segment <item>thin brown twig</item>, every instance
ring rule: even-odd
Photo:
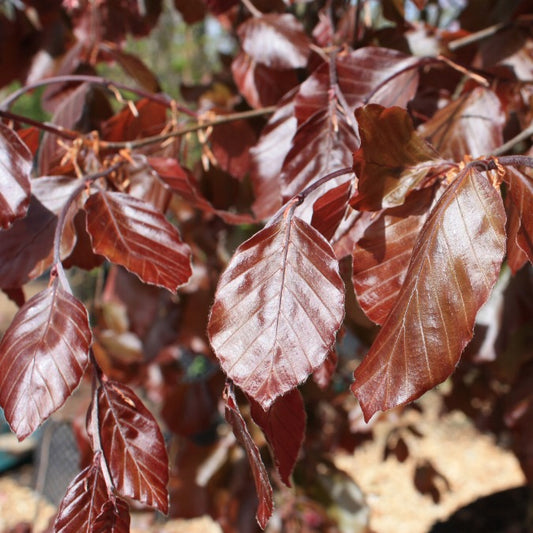
[[[493,155],[498,156],[504,154],[513,148],[517,144],[527,139],[533,135],[533,121],[528,127],[523,130],[518,134],[500,146],[492,152]]]
[[[479,41],[484,39],[493,35],[508,25],[507,23],[498,23],[471,34],[467,36],[459,38],[453,41],[448,44],[448,48],[452,51],[454,51],[460,48]]]
[[[276,105],[268,107],[220,116],[213,120],[195,124],[164,134],[147,137],[132,141],[116,142],[104,141],[100,141],[99,146],[103,149],[125,149],[130,150],[139,148],[162,142],[168,139],[182,136],[192,132],[198,131],[207,128],[235,121],[271,114],[276,110]]]
[[[5,110],[0,109],[0,117],[10,120],[27,124],[56,135],[62,138],[70,140],[76,139],[79,135],[78,133],[48,122],[42,122]]]

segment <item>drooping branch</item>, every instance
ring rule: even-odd
[[[51,123],[38,121],[9,111],[0,109],[0,117],[10,120],[23,123],[37,128],[43,131],[46,131],[65,139],[72,140],[76,139],[79,134],[73,131]]]

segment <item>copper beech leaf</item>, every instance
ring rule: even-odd
[[[96,460],[76,476],[76,478],[70,483],[62,500],[54,524],[54,533],[70,533],[74,531],[81,532],[92,532],[96,520],[108,498],[108,493],[106,484],[101,470]]]
[[[342,322],[344,311],[344,289],[337,262],[330,245],[319,232],[297,217],[288,208],[282,217],[256,234],[238,248],[219,282],[209,321],[208,330],[212,346],[224,370],[233,381],[266,410],[276,399],[294,388],[323,363],[334,341],[336,333]]]
[[[401,205],[410,191],[421,185],[423,181],[440,159],[439,154],[417,134],[407,111],[399,107],[386,108],[376,104],[370,104],[355,110],[361,139],[361,146],[354,154],[354,171],[359,179],[358,192],[352,205],[359,210],[374,210]]]
[[[129,533],[130,529],[130,516],[128,504],[124,500],[115,497],[115,498],[107,500],[104,504],[101,512],[98,516],[93,526],[91,533]]]
[[[434,194],[433,189],[427,188],[421,191],[413,192],[402,206],[384,210],[378,215],[366,229],[362,238],[358,241],[353,253],[353,282],[358,301],[362,309],[371,320],[382,325],[396,301],[399,292],[403,284],[413,249],[420,231],[427,218]]]
[[[104,256],[111,262],[121,265],[139,277],[143,282],[163,287],[174,293],[180,285],[187,282],[192,273],[190,261],[190,247],[183,242],[176,228],[166,220],[162,213],[156,210],[151,204],[122,193],[99,190],[91,195],[85,203],[85,209],[87,213],[87,227],[92,239],[94,252]]]
[[[164,441],[160,428],[150,412],[131,389],[117,382],[109,381],[102,384],[98,390],[98,423],[101,444],[106,462],[109,468],[113,482],[119,494],[136,500],[146,505],[157,509],[164,513],[168,512],[168,498],[167,485],[169,477],[167,455]]]
[[[264,465],[259,451],[250,434],[237,404],[233,388],[233,385],[227,384],[224,391],[225,405],[225,418],[230,425],[238,441],[245,449],[254,479],[258,499],[259,503],[256,515],[256,519],[261,529],[265,528],[272,514],[273,508],[273,491]]]
[[[506,118],[499,97],[492,91],[482,87],[478,87],[472,91],[464,93],[459,98],[436,112],[434,116],[418,128],[418,133],[432,144],[442,157],[457,161],[461,161],[466,154],[476,157],[489,154],[503,143],[503,130]]]
[[[385,410],[411,401],[448,377],[453,371],[465,346],[472,339],[475,317],[480,307],[487,299],[497,279],[505,249],[505,214],[500,194],[485,177],[475,169],[465,169],[443,193],[419,235],[404,282],[396,301],[367,355],[354,373],[355,381],[351,388],[359,400],[367,421],[377,410]]]
[[[530,175],[512,167],[506,167],[504,177],[509,187],[508,197],[513,207],[517,220],[518,229],[514,233],[517,245],[527,256],[531,263],[533,260],[533,180]],[[510,234],[509,239],[514,235]]]
[[[4,409],[6,418],[15,434],[21,440],[29,435],[51,414],[60,408],[78,385],[88,363],[88,353],[92,338],[88,320],[88,315],[84,305],[62,288],[57,281],[51,286],[37,294],[21,307],[5,334],[0,344],[0,404]]]
[[[305,32],[301,23],[291,14],[268,14],[261,17],[250,18],[240,25],[237,31],[244,51],[257,62],[273,69],[282,70],[302,68],[306,66],[310,50],[309,46],[310,41]]]
[[[298,389],[294,389],[276,400],[266,412],[258,403],[251,399],[251,414],[254,421],[263,431],[271,447],[277,468],[283,483],[290,487],[290,478],[296,462],[304,439],[306,423],[306,415],[302,396]]]
[[[13,221],[25,215],[30,201],[30,175],[32,167],[32,155],[15,131],[0,122],[0,228],[8,228]]]

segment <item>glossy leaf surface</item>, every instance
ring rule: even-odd
[[[28,208],[30,197],[30,175],[32,167],[32,155],[15,131],[0,122],[0,228],[8,228],[14,220],[25,215]]]
[[[498,275],[505,250],[504,228],[505,216],[501,197],[484,175],[473,169],[462,172],[443,194],[420,233],[405,279],[395,304],[365,359],[355,371],[352,389],[358,398],[367,420],[376,412],[409,402],[448,377],[454,369],[465,346],[471,340],[476,314],[489,295]]]
[[[399,292],[403,284],[413,249],[420,231],[427,218],[433,195],[433,189],[426,189],[412,194],[406,201],[404,205],[382,211],[366,229],[362,238],[356,244],[353,255],[353,282],[358,301],[365,314],[377,324],[383,324],[396,301]]]
[[[227,421],[231,426],[238,441],[245,449],[255,482],[256,491],[259,502],[256,517],[257,522],[262,529],[265,528],[272,514],[273,508],[273,491],[264,465],[259,451],[250,434],[237,404],[232,386],[227,385],[224,393],[225,401],[225,417]]]
[[[251,399],[251,412],[254,422],[261,427],[271,447],[279,474],[282,480],[287,486],[291,486],[290,478],[299,454],[304,439],[306,422],[306,416],[302,396],[297,388],[276,400],[266,412],[259,404]]]
[[[163,287],[173,292],[181,285],[187,282],[192,272],[190,262],[190,249],[182,240],[176,228],[167,221],[163,215],[150,204],[122,193],[99,191],[90,196],[85,205],[87,216],[87,227],[91,236],[95,253],[102,255],[112,262],[121,265],[138,276],[142,281]]]
[[[88,363],[88,353],[91,342],[91,336],[87,311],[83,305],[56,282],[52,285],[29,300],[19,311],[0,343],[0,402],[11,428],[20,440],[31,434],[50,414],[59,409],[78,385]]]
[[[120,494],[157,509],[164,513],[168,512],[168,500],[167,485],[169,476],[168,471],[168,462],[164,440],[157,422],[131,389],[117,382],[110,381],[103,384],[98,391],[98,423],[103,453],[110,470],[114,485]]]
[[[208,328],[211,343],[223,369],[233,381],[265,409],[269,408],[275,400],[297,386],[325,360],[343,318],[344,287],[332,249],[322,235],[300,219],[286,212],[282,219],[262,230],[239,247],[219,282]]]
[[[361,140],[361,146],[354,155],[354,170],[359,180],[358,191],[354,204],[357,209],[374,210],[401,205],[410,191],[418,187],[432,170],[439,157],[433,148],[417,135],[407,111],[399,107],[387,108],[374,104],[370,104],[356,110],[356,114]]]
[[[310,52],[309,46],[310,42],[300,22],[291,14],[280,15],[276,14],[268,14],[258,18],[250,18],[239,27],[238,32],[243,50],[257,62],[274,69],[281,70],[301,68],[306,66],[308,56]]]
[[[129,508],[126,502],[119,498],[114,498],[106,501],[103,506],[101,511],[94,524],[92,533],[129,533],[130,529],[130,517]]]
[[[72,531],[85,532],[92,532],[97,518],[100,514],[104,505],[108,499],[108,493],[106,484],[98,464],[93,463],[80,472],[76,477],[69,485],[65,495],[60,505],[59,510],[54,523],[54,533],[71,533]]]

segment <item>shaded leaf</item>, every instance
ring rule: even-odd
[[[87,213],[87,228],[92,239],[94,252],[103,256],[113,263],[119,264],[138,276],[144,282],[163,287],[173,292],[181,285],[187,282],[192,273],[190,262],[190,250],[187,244],[183,243],[177,229],[167,221],[165,217],[150,204],[125,194],[100,190],[92,194],[85,203],[85,209]]]
[[[24,216],[27,211],[30,199],[30,175],[32,167],[32,155],[15,131],[0,122],[0,228],[8,228],[15,220]]]
[[[226,404],[225,409],[225,417],[227,421],[231,426],[238,441],[245,449],[252,471],[259,503],[256,515],[257,522],[262,529],[265,528],[272,514],[273,508],[273,491],[264,465],[260,455],[259,451],[250,434],[236,402],[233,386],[227,385],[224,394]]]
[[[344,216],[348,207],[348,201],[351,195],[353,187],[351,179],[339,185],[320,196],[313,206],[313,213],[311,225],[323,234],[326,239],[331,239]]]
[[[358,241],[353,253],[353,283],[359,304],[367,316],[377,324],[383,324],[395,303],[399,292],[403,284],[412,253],[420,231],[428,216],[434,193],[433,188],[411,193],[404,205],[382,211],[367,227],[362,238]]]
[[[167,485],[169,477],[167,456],[164,440],[157,422],[131,389],[117,382],[109,381],[100,386],[98,390],[98,418],[101,443],[105,459],[110,471],[114,485],[120,494],[167,513],[168,509],[168,500]]]
[[[283,218],[262,230],[240,246],[220,279],[211,313],[208,329],[211,343],[223,369],[234,382],[266,409],[279,397],[293,389],[322,364],[332,345],[343,317],[344,287],[332,249],[320,233],[300,219],[286,212]]]
[[[313,374],[313,379],[318,386],[324,391],[330,384],[334,373],[337,367],[338,359],[338,355],[336,350],[332,349],[325,360],[322,364]]]
[[[254,400],[250,399],[252,419],[263,431],[272,449],[277,468],[283,483],[290,487],[290,478],[299,454],[305,436],[306,416],[302,395],[298,389],[294,389],[285,395],[278,398],[266,411]]]
[[[273,69],[258,63],[245,53],[241,51],[235,58],[232,63],[231,68],[235,82],[240,92],[246,99],[249,105],[254,108],[259,108],[274,105],[281,99],[283,95],[298,84],[298,79],[295,71],[291,70],[286,70],[282,71]]]
[[[507,226],[506,230],[507,240],[507,262],[513,275],[517,273],[528,261],[528,256],[523,250],[518,241],[518,237],[521,232],[521,223],[518,210],[510,199],[510,195],[505,196],[505,204],[507,215]]]
[[[91,331],[89,325],[87,312],[84,305],[63,289],[57,282],[33,297],[21,307],[5,334],[0,344],[0,404],[13,431],[21,441],[34,431],[50,414],[59,409],[78,385],[88,363],[88,353],[91,342]]]
[[[465,346],[471,340],[476,313],[487,299],[497,278],[505,250],[505,214],[501,197],[485,176],[473,169],[465,169],[442,195],[419,235],[404,282],[393,307],[369,352],[355,372],[352,390],[359,400],[367,421],[376,411],[408,403],[448,377],[453,371]]]
[[[514,210],[514,214],[518,219],[518,228],[514,235],[517,243],[520,248],[527,256],[530,262],[533,262],[533,182],[531,177],[528,173],[524,173],[510,166],[505,168],[504,180],[506,181],[509,187],[509,192],[508,196],[513,205]]]
[[[222,13],[228,10],[235,5],[239,3],[239,0],[204,0],[208,8],[212,13],[217,15]]]
[[[134,103],[138,115],[134,115],[130,107],[126,106],[102,125],[102,137],[109,141],[116,141],[121,142],[158,134],[164,127],[166,123],[166,110],[165,106],[152,100],[142,99]]]
[[[103,506],[101,512],[95,520],[91,533],[129,533],[130,529],[130,516],[128,504],[124,500],[115,497],[106,501]]]
[[[250,169],[250,147],[256,143],[256,137],[255,133],[250,125],[247,121],[234,121],[229,124],[222,124],[215,127],[210,135],[209,140],[213,154],[219,167],[241,181],[248,173]]]
[[[252,17],[240,25],[237,31],[243,51],[257,62],[275,70],[282,70],[302,68],[306,66],[310,50],[310,42],[300,22],[292,15],[288,14],[268,14],[261,17]]]
[[[0,256],[3,260],[0,264],[0,283],[3,288],[15,288],[40,275],[51,265],[53,240],[57,222],[57,216],[64,206],[68,198],[79,185],[79,181],[74,178],[59,176],[46,176],[32,181],[32,195],[27,215],[23,218],[16,221],[8,230],[0,232]],[[72,223],[72,219],[78,208],[74,202],[67,215],[66,224],[62,234],[60,255],[63,259],[71,252],[75,239],[75,233]]]
[[[80,472],[67,488],[66,493],[60,504],[58,513],[54,523],[54,533],[70,533],[74,531],[81,532],[92,532],[96,520],[108,498],[108,491],[104,478],[97,461]]]
[[[215,214],[229,224],[242,224],[255,222],[251,215],[234,213],[215,208],[202,194],[197,185],[194,177],[189,170],[181,166],[177,160],[173,158],[155,157],[148,157],[147,162],[156,173],[163,183],[174,192],[183,197],[190,205],[207,213]]]
[[[113,60],[117,62],[127,75],[128,75],[139,83],[139,85],[148,91],[155,93],[160,92],[161,89],[157,77],[147,65],[137,56],[126,52],[115,46],[111,46],[105,43],[100,43],[99,48],[109,54]]]
[[[174,0],[174,5],[177,11],[179,11],[185,22],[190,25],[200,21],[204,19],[206,14],[206,5],[203,0]]]
[[[436,112],[432,118],[418,128],[418,133],[432,144],[442,157],[461,162],[466,154],[476,157],[491,153],[503,143],[503,129],[506,118],[499,99],[491,90],[482,87],[478,87],[473,90],[464,94],[456,100]]]
[[[356,109],[356,114],[362,146],[354,153],[354,170],[359,180],[357,194],[352,204],[357,210],[374,210],[401,205],[410,191],[419,187],[440,160],[439,156],[415,131],[410,117],[407,111],[399,107],[385,108],[375,103]]]

